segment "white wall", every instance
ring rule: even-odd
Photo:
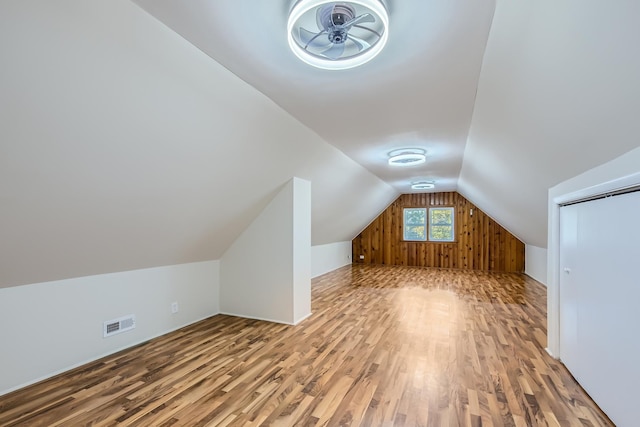
[[[221,259],[220,284],[221,313],[290,324],[293,324],[310,314],[310,239],[309,220],[296,217],[307,215],[310,211],[302,205],[310,203],[309,182],[295,178],[286,183],[259,215],[242,233],[224,254]],[[303,307],[296,309],[296,305],[306,298],[308,299],[306,315]],[[302,227],[297,231],[296,226]]]
[[[219,313],[219,261],[201,262],[85,277],[0,289],[0,388],[2,394],[35,382],[213,315]],[[103,339],[103,322],[135,313],[137,325],[133,330]],[[171,302],[179,302],[179,311],[173,315],[170,308]]]
[[[292,323],[296,324],[311,315],[311,182],[297,178],[293,178],[292,182],[293,188],[293,222],[292,226],[293,238],[293,258],[292,262],[293,266],[293,319]]]
[[[547,279],[547,249],[538,247],[531,245],[525,245],[525,274],[526,274],[539,282],[546,285]]]
[[[398,195],[396,191],[302,124],[283,109],[129,0],[0,1],[0,221],[0,288],[159,266],[218,259],[259,213],[285,181],[296,175],[313,182],[312,239],[315,245],[350,239]]]
[[[566,0],[548,0],[526,1],[498,0],[479,79],[476,102],[458,185],[459,192],[527,244],[543,248],[547,246],[546,236],[547,224],[546,206],[548,189],[568,179],[620,155],[638,146],[640,99],[640,50],[637,45],[640,38],[640,1]]]
[[[316,277],[346,265],[351,264],[352,248],[352,241],[345,241],[343,242],[338,242],[322,245],[312,246],[311,251],[311,277]]]
[[[559,214],[560,204],[592,195],[598,194],[636,183],[640,185],[640,147],[626,153],[619,157],[563,182],[549,189],[548,208],[549,221],[548,234],[547,278],[548,292],[548,320],[547,324],[548,348],[549,353],[556,357],[560,356],[559,329],[559,275],[560,271],[559,232]]]

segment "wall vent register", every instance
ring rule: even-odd
[[[131,315],[124,316],[119,318],[103,322],[103,337],[107,337],[131,330],[135,328],[136,324],[135,315],[131,314]]]

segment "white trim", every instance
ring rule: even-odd
[[[306,315],[301,317],[301,318],[294,321],[293,326],[295,326],[299,324],[313,315],[312,311],[311,313],[310,313]]]
[[[309,316],[307,316],[297,322],[290,322],[286,321],[267,318],[255,316],[250,316],[243,314],[238,314],[231,312],[221,312],[218,314],[234,317],[251,320],[263,321],[273,323],[294,326],[302,320]]]
[[[547,262],[547,352],[554,358],[559,359],[560,355],[560,338],[559,333],[560,329],[559,316],[560,307],[559,288],[559,280],[560,262],[559,255],[560,251],[559,246],[559,231],[560,205],[555,203],[549,207],[549,234]]]
[[[640,172],[588,187],[555,197],[552,201],[558,205],[562,205],[590,198],[596,196],[604,195],[608,193],[621,191],[626,189],[630,189],[639,185],[640,185]]]

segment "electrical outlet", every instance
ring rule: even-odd
[[[360,255],[359,259],[360,257],[360,260],[364,260],[365,258],[365,256],[364,255]]]
[[[171,313],[174,314],[178,312],[179,310],[178,302],[174,302],[172,303],[171,304]]]

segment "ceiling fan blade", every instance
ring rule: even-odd
[[[344,43],[340,43],[338,44],[333,44],[333,46],[326,50],[322,52],[322,55],[334,60],[337,59],[343,54],[345,47]]]
[[[379,32],[367,27],[359,25],[355,25],[351,26],[359,29],[364,30],[365,30],[376,35],[379,38],[383,37],[381,36],[383,35]]]
[[[366,49],[368,49],[372,46],[369,43],[362,39],[355,37],[351,35],[347,35],[347,39],[353,42],[358,47],[359,51],[362,51]]]
[[[375,18],[372,14],[366,13],[365,14],[358,16],[347,22],[343,25],[344,27],[348,28],[354,25],[369,22],[373,23],[374,21],[375,23]]]
[[[311,47],[317,49],[322,49],[330,47],[331,43],[327,37],[322,37],[323,34],[326,34],[326,29],[316,33],[311,32],[301,27],[299,29],[299,38],[304,48]]]

